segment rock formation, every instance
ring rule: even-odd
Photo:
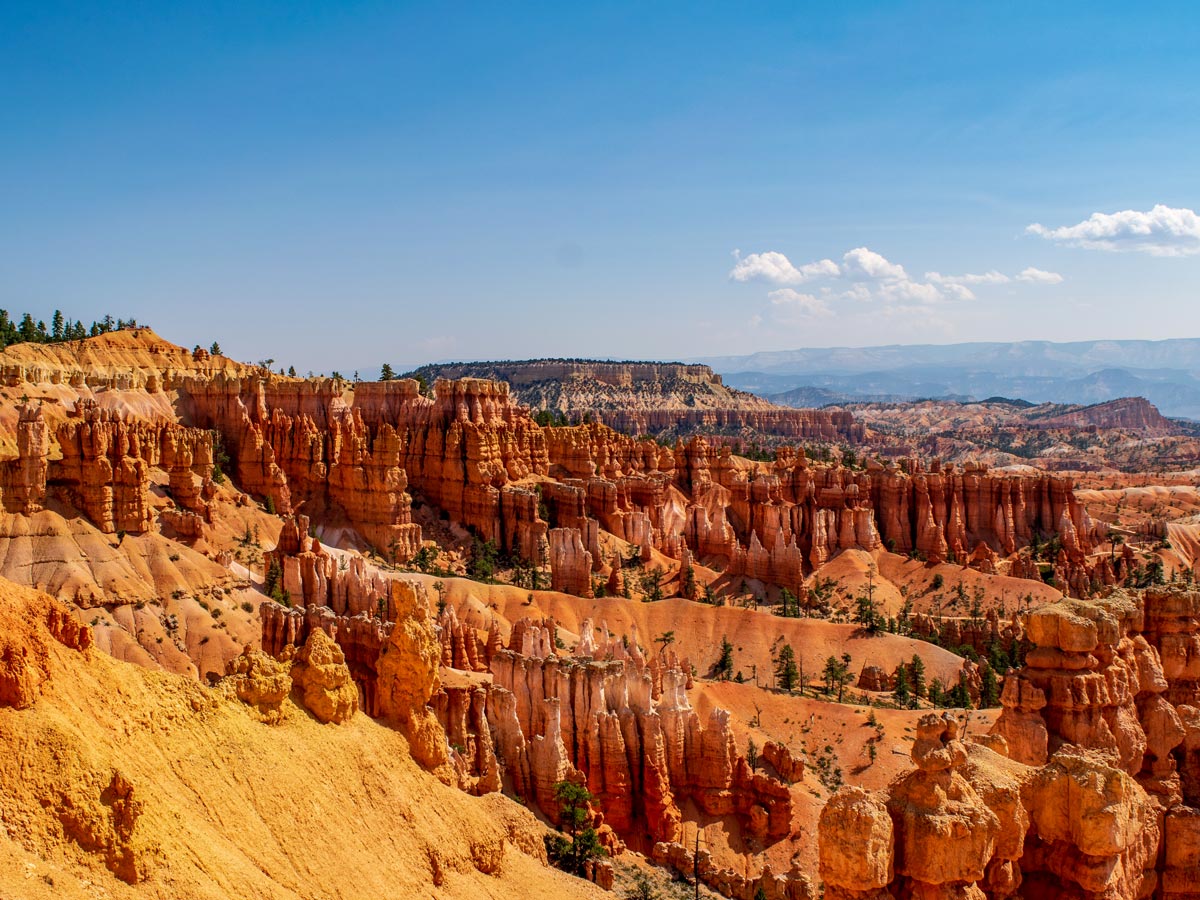
[[[893,896],[1073,898],[1191,897],[1196,890],[1195,861],[1200,839],[1197,695],[1189,667],[1200,609],[1200,592],[1176,588],[1114,594],[1096,601],[1066,600],[1033,610],[1024,621],[1033,647],[1022,670],[1008,673],[1002,697],[1003,711],[990,734],[964,744],[956,721],[929,715],[921,720],[912,753],[918,771],[900,778],[880,796],[846,788],[832,799],[821,816],[821,869],[829,890],[839,899]]]
[[[749,440],[768,441],[783,439],[798,441],[862,442],[865,431],[850,413],[841,410],[799,409],[778,406],[757,396],[728,388],[708,366],[671,363],[614,363],[598,361],[537,360],[522,362],[491,362],[426,366],[417,372],[429,382],[441,379],[483,378],[508,383],[517,399],[534,410],[545,410],[577,423],[585,421],[603,424],[629,435],[734,434]]]
[[[275,659],[261,651],[246,647],[238,657],[228,663],[226,669],[226,683],[231,686],[238,699],[254,710],[262,721],[271,724],[281,721],[283,716],[283,704],[289,695],[292,687],[289,662]]]
[[[345,656],[334,640],[321,630],[312,630],[303,646],[295,655],[291,668],[292,683],[300,692],[304,706],[322,723],[340,723],[349,719],[358,710],[358,694],[345,661]]]

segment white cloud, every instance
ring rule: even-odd
[[[810,294],[801,293],[790,288],[784,288],[769,292],[768,297],[773,305],[782,309],[793,315],[804,317],[825,317],[832,316],[833,312],[824,299]]]
[[[739,259],[730,274],[731,279],[741,282],[755,280],[781,285],[796,285],[821,277],[836,277],[841,273],[835,261],[824,259],[796,268],[785,254],[775,251],[768,251],[763,253],[755,253]]]
[[[995,270],[981,274],[943,275],[938,272],[927,272],[924,277],[927,281],[938,284],[971,285],[987,285],[1008,283],[1011,279],[1006,275]]]
[[[1016,276],[1018,281],[1050,285],[1059,284],[1064,280],[1062,275],[1057,273],[1043,270],[1032,267],[1028,267]]]
[[[915,302],[925,304],[934,304],[945,298],[946,294],[936,285],[903,279],[886,282],[878,286],[877,293],[885,302]]]
[[[1136,251],[1158,256],[1180,256],[1200,253],[1200,218],[1192,209],[1168,207],[1160,204],[1147,212],[1128,210],[1111,213],[1094,213],[1086,220],[1075,225],[1051,228],[1035,223],[1026,228],[1027,233],[1070,246],[1115,252]]]
[[[874,280],[908,280],[907,274],[902,266],[891,262],[881,255],[863,246],[849,251],[843,256],[846,274],[850,277],[856,276]]]
[[[844,253],[841,265],[828,258],[797,266],[782,252],[767,251],[742,257],[737,250],[734,254],[737,261],[729,276],[736,281],[764,281],[779,287],[767,294],[773,319],[788,321],[834,316],[846,304],[880,304],[889,316],[912,316],[921,310],[955,301],[970,301],[976,298],[973,288],[1019,282],[1055,285],[1063,280],[1060,275],[1030,267],[1013,277],[993,269],[977,274],[945,275],[936,271],[926,272],[922,281],[911,277],[903,266],[866,247],[858,247]],[[791,287],[811,282],[817,283],[807,294]],[[764,320],[758,314],[750,320],[753,327]]]

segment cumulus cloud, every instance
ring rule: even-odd
[[[832,260],[824,259],[798,267],[794,266],[785,254],[775,251],[769,251],[762,253],[753,253],[742,259],[735,250],[737,262],[730,274],[731,279],[741,282],[762,281],[779,285],[796,285],[821,277],[836,277],[841,273],[838,265]]]
[[[972,285],[984,285],[1008,283],[1011,279],[1006,275],[995,270],[980,274],[944,275],[938,272],[925,272],[925,280],[937,284]]]
[[[860,247],[851,250],[844,254],[845,271],[847,275],[861,277],[874,280],[908,280],[907,274],[902,266],[891,262],[881,255],[865,247]]]
[[[1018,281],[1041,284],[1053,285],[1061,283],[1064,280],[1062,275],[1057,273],[1043,270],[1032,267],[1028,267],[1019,273],[1016,277]]]
[[[768,296],[773,306],[781,308],[792,315],[804,317],[825,317],[832,316],[833,312],[825,299],[809,294],[802,293],[790,288],[784,288],[769,292]]]
[[[1019,282],[1055,285],[1063,280],[1060,275],[1029,267],[1014,277],[992,270],[977,274],[945,275],[937,271],[926,272],[923,280],[910,276],[903,266],[866,247],[858,247],[843,253],[841,265],[828,258],[797,266],[783,253],[776,251],[754,253],[744,257],[735,250],[736,264],[729,274],[731,279],[739,282],[764,281],[778,287],[767,294],[774,318],[788,320],[835,316],[838,305],[847,303],[882,304],[889,315],[910,316],[920,307],[934,307],[951,301],[969,301],[975,299],[974,288]],[[794,286],[816,282],[807,292],[797,291]]]
[[[1180,256],[1200,253],[1200,218],[1192,209],[1174,208],[1159,204],[1148,211],[1125,210],[1113,213],[1094,213],[1087,219],[1074,225],[1051,228],[1035,223],[1028,226],[1026,232],[1064,245],[1115,252],[1142,252],[1158,256]]]

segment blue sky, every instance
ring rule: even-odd
[[[346,373],[448,358],[571,356],[674,358],[808,346],[1021,339],[1159,338],[1200,335],[1200,227],[1196,223],[1200,118],[1200,15],[1191,4],[713,4],[38,3],[0,5],[0,306],[80,317],[134,316],[180,344],[219,340],[229,355]]]

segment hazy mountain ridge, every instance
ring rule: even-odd
[[[705,358],[701,360],[723,375],[728,386],[761,393],[780,403],[811,402],[813,387],[831,395],[829,402],[853,402],[886,396],[898,399],[936,398],[977,399],[998,395],[1042,403],[1093,404],[1128,396],[1145,396],[1167,416],[1200,418],[1200,339],[1175,339],[1160,341],[1124,341],[979,343],[848,348],[820,348],[765,352],[745,356]]]

